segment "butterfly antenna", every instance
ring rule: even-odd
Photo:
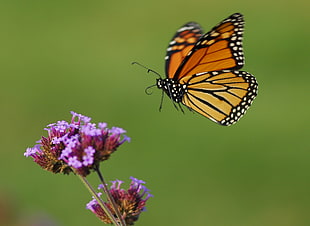
[[[151,72],[155,74],[160,78],[162,79],[161,75],[157,72],[141,64],[137,62],[132,62],[132,65],[136,64],[146,69],[148,74],[150,72]]]
[[[157,85],[155,84],[150,86],[145,89],[145,93],[148,95],[151,95],[152,93],[152,91],[148,91],[153,87]]]

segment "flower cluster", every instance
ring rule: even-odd
[[[121,215],[125,221],[126,225],[133,225],[135,221],[137,221],[142,211],[145,211],[145,206],[146,202],[152,195],[150,194],[148,189],[144,186],[145,182],[132,177],[129,178],[132,180],[128,191],[120,188],[123,181],[117,180],[112,182],[112,184],[109,190],[116,204]],[[110,219],[106,214],[95,198],[89,202],[85,207],[90,210],[102,221],[108,224],[112,223]],[[111,203],[105,203],[105,204],[115,216],[115,212],[112,207]],[[104,185],[99,185],[98,189],[102,189]],[[98,193],[99,197],[102,193]]]
[[[90,172],[91,169],[97,169],[101,161],[107,160],[114,151],[122,144],[126,141],[130,142],[130,138],[123,134],[127,131],[117,127],[107,128],[107,123],[98,123],[98,126],[91,122],[91,118],[72,112],[72,119],[70,123],[66,121],[59,121],[56,123],[49,124],[46,129],[48,132],[48,137],[42,137],[33,148],[28,148],[24,154],[27,157],[31,156],[37,164],[38,164],[44,169],[56,173],[61,173],[68,174],[73,171],[83,176],[87,176]]]

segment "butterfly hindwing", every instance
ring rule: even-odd
[[[176,33],[170,42],[167,51],[165,61],[166,59],[166,74],[168,78],[173,78],[174,75],[176,71],[188,53],[193,47],[197,42],[202,35],[203,32],[199,24],[193,22],[189,22],[181,27]]]
[[[244,64],[244,59],[242,45],[244,22],[243,17],[240,13],[235,13],[217,25],[209,32],[203,35],[188,53],[184,59],[176,72],[173,76],[174,80],[178,80],[182,77],[208,71],[231,70],[239,70]]]
[[[226,70],[222,71],[207,72],[185,77],[180,80],[181,85],[186,85],[186,92],[183,96],[182,103],[189,108],[222,125],[230,125],[239,120],[250,106],[257,94],[257,83],[255,77],[249,73],[244,71],[229,71]]]

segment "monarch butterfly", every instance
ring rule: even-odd
[[[194,22],[190,22],[182,26],[176,33],[170,42],[167,51],[165,59],[166,63],[166,79],[158,78],[156,84],[158,88],[163,90],[173,101],[180,105],[180,103],[221,125],[227,126],[235,123],[243,116],[256,96],[258,85],[254,76],[247,72],[238,70],[242,68],[244,64],[244,56],[242,46],[244,23],[243,16],[239,13],[235,13],[221,22],[207,33],[204,34],[200,25]]]

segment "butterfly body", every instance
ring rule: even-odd
[[[157,79],[157,86],[159,89],[163,89],[164,91],[168,96],[171,99],[175,102],[177,103],[181,103],[183,96],[186,91],[186,84],[182,85],[172,79],[167,78],[165,79]]]
[[[174,102],[182,104],[221,125],[230,125],[238,121],[242,117],[253,101],[257,94],[257,83],[255,77],[248,72],[238,71],[244,64],[244,58],[242,44],[244,20],[242,14],[236,13],[224,20],[212,29],[208,33],[204,34],[199,24],[192,22],[186,24],[179,29],[172,39],[167,49],[166,60],[166,79],[157,79],[157,87],[163,90]]]

